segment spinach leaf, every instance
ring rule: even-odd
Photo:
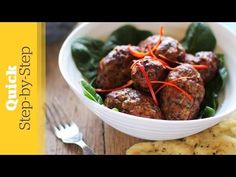
[[[216,112],[216,110],[208,106],[206,106],[203,111],[202,114],[202,118],[205,118],[214,116]]]
[[[72,53],[73,58],[78,69],[80,70],[84,77],[88,79],[89,80],[93,79],[96,76],[98,64],[101,58],[102,54],[101,50],[104,44],[102,41],[86,37],[83,37],[79,38],[73,42],[71,47]]]
[[[195,22],[197,23],[192,23],[188,28],[185,36],[183,40],[182,39],[182,44],[188,53],[195,54],[196,52],[203,51],[212,51],[215,49],[216,43],[216,39],[213,33],[209,27],[203,23]],[[203,101],[201,105],[200,113],[200,117],[204,118],[213,116],[215,114],[218,107],[218,95],[221,90],[224,86],[225,85],[225,81],[227,78],[228,73],[224,63],[224,55],[222,54],[218,54],[218,58],[220,62],[218,71],[215,77],[215,78],[205,85],[205,96]]]
[[[219,65],[219,74],[222,81],[222,88],[225,86],[225,82],[227,78],[228,74],[228,72],[225,66],[224,58],[224,54],[217,54],[217,56],[220,62]]]
[[[220,62],[219,67],[219,69],[215,77],[215,78],[205,85],[205,96],[203,101],[201,105],[200,117],[204,118],[209,117],[208,115],[213,116],[215,113],[218,107],[218,95],[220,91],[224,88],[225,82],[227,79],[228,74],[227,70],[225,66],[224,59],[224,55],[222,54],[218,54],[217,56]],[[215,112],[211,111],[214,110]],[[211,114],[208,113],[210,112]]]
[[[104,55],[105,55],[112,50],[115,46],[120,45],[128,45],[126,44],[136,45],[141,41],[152,35],[153,35],[153,33],[149,31],[143,30],[139,30],[133,26],[129,25],[126,25],[119,28],[113,32],[111,34],[108,38],[103,48]]]
[[[87,37],[81,37],[75,40],[72,44],[71,48],[72,56],[78,69],[80,70],[82,74],[86,79],[90,81],[94,79],[96,77],[98,65],[100,60],[117,45],[124,45],[128,44],[137,45],[138,43],[153,34],[151,32],[143,30],[139,30],[134,27],[130,25],[126,25],[119,28],[112,33],[108,38],[106,42],[105,42],[95,39]]]
[[[119,112],[119,109],[118,108],[114,108],[111,110],[118,112]]]
[[[91,100],[100,104],[103,104],[103,101],[100,95],[96,93],[95,89],[86,81],[84,80],[82,80],[81,83],[84,95]]]
[[[193,23],[188,27],[185,37],[182,41],[183,48],[184,47],[188,53],[195,54],[196,52],[203,51],[212,51],[215,49],[216,43],[216,39],[213,33],[209,27],[203,23],[197,22]]]

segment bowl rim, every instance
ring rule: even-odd
[[[212,119],[222,119],[226,116],[232,113],[236,110],[236,104],[231,106],[231,108],[225,112],[220,114],[216,116],[201,119],[183,120],[173,120],[155,119],[144,117],[137,116],[119,112],[114,111],[103,105],[101,105],[95,102],[90,100],[82,94],[81,93],[77,91],[77,87],[75,85],[71,80],[64,72],[65,70],[62,62],[66,47],[74,36],[77,34],[80,29],[86,27],[86,26],[92,24],[88,22],[82,22],[84,23],[80,23],[80,25],[75,27],[75,28],[67,37],[63,43],[60,49],[58,62],[60,71],[63,77],[70,87],[80,95],[81,95],[80,99],[82,99],[82,102],[86,101],[93,105],[94,106],[104,110],[105,111],[111,114],[118,115],[116,116],[121,115],[119,116],[130,118],[130,120],[143,121],[152,123],[156,123],[173,124],[190,124],[198,122],[205,122],[209,121],[210,122],[214,120]],[[225,25],[221,22],[215,22],[216,25],[227,30],[230,35],[232,35],[236,37],[236,33],[231,29],[229,27]],[[124,22],[116,22],[121,24]],[[138,22],[141,23],[148,23],[146,22]]]

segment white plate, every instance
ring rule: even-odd
[[[208,24],[215,34],[217,41],[217,50],[221,49],[225,55],[226,63],[229,73],[229,78],[226,83],[226,86],[222,95],[221,96],[221,103],[215,116],[210,118],[204,119],[181,121],[156,120],[139,117],[113,111],[88,99],[83,95],[81,86],[80,85],[80,80],[82,79],[82,75],[76,67],[71,54],[71,43],[77,38],[81,36],[87,36],[99,39],[105,39],[113,31],[126,23],[83,23],[76,28],[68,37],[62,47],[59,56],[59,64],[60,70],[64,78],[79,98],[86,106],[106,123],[120,131],[132,136],[149,140],[166,140],[182,138],[199,132],[212,126],[219,122],[236,109],[236,102],[235,104],[236,96],[236,51],[235,47],[236,45],[236,35],[231,30],[220,23],[208,23]],[[189,24],[190,23],[163,23],[165,30],[165,35],[169,35],[174,37],[177,39],[182,39]],[[140,29],[146,29],[158,33],[160,23],[129,23]]]

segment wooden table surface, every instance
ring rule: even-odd
[[[144,141],[139,139],[126,135],[116,130],[108,125],[104,123],[94,114],[85,107],[69,87],[65,80],[63,78],[59,70],[58,65],[58,55],[62,42],[58,42],[53,44],[47,45],[46,52],[46,101],[49,102],[54,97],[56,97],[74,122],[76,122],[80,129],[83,134],[84,141],[98,154],[125,154],[127,148],[138,142]],[[48,121],[47,120],[46,131],[46,154],[82,154],[80,148],[75,145],[64,144],[56,138],[51,129]]]

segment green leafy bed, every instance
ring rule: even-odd
[[[81,37],[74,41],[71,48],[72,50],[72,55],[74,59],[76,65],[86,79],[90,81],[94,78],[96,77],[98,64],[102,57],[106,56],[115,46],[120,45],[125,45],[129,44],[136,45],[141,41],[148,37],[152,35],[152,33],[148,31],[144,30],[139,30],[132,26],[128,25],[126,25],[114,31],[108,38],[105,42],[95,39],[87,37]]]
[[[153,33],[149,31],[143,30],[139,30],[134,27],[130,25],[125,25],[114,31],[108,38],[105,42],[103,41],[87,37],[81,37],[77,39],[73,42],[71,47],[72,53],[73,58],[77,67],[81,72],[86,80],[81,81],[82,88],[85,96],[94,101],[100,104],[104,104],[101,96],[95,92],[95,89],[87,81],[92,82],[96,76],[97,72],[97,68],[100,60],[110,52],[115,46],[120,45],[125,45],[129,44],[136,45],[141,41],[145,39],[149,36],[153,35]],[[192,23],[188,28],[184,38],[181,42],[184,47],[188,53],[194,54],[199,51],[214,51],[216,44],[216,39],[213,33],[209,27],[203,23]],[[206,92],[205,97],[201,106],[200,117],[203,118],[214,116],[218,107],[218,95],[223,88],[228,75],[227,70],[224,63],[224,54],[217,54],[220,61],[220,66],[216,77],[205,86]],[[115,107],[114,111],[118,111]]]

